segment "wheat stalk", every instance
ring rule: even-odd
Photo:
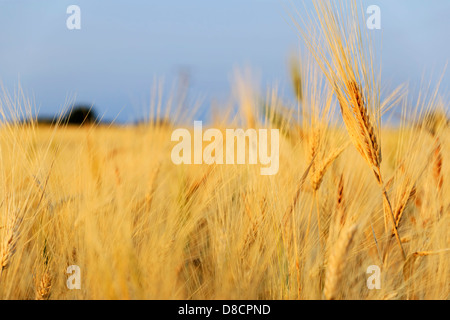
[[[416,193],[416,188],[413,184],[413,186],[408,188],[408,187],[407,183],[405,185],[398,204],[396,210],[394,211],[394,215],[395,221],[397,228],[400,226],[400,221],[407,206],[414,197]]]
[[[45,271],[38,284],[36,290],[36,299],[39,300],[47,300],[50,298],[52,285],[52,279],[48,271]]]
[[[329,229],[329,241],[333,241],[339,236],[340,232],[344,226],[346,219],[344,203],[344,187],[343,174],[341,174],[339,180],[337,188],[337,192],[336,209],[333,214]]]
[[[360,86],[356,85],[354,81],[346,82],[351,95],[350,108],[343,99],[339,99],[342,113],[347,130],[349,132],[355,146],[372,169],[378,184],[381,189],[384,203],[385,215],[389,216],[393,225],[393,231],[402,254],[403,259],[406,260],[406,256],[404,251],[398,231],[396,221],[388,195],[383,183],[380,164],[382,159],[380,146],[367,112]],[[338,96],[342,97],[341,93],[337,92]],[[348,119],[356,120],[358,121],[349,121]]]
[[[443,181],[442,170],[443,158],[441,150],[441,144],[438,137],[437,139],[436,137],[434,149],[433,164],[433,176],[435,180],[437,188],[439,191],[442,189]]]
[[[347,229],[342,232],[338,239],[336,243],[333,247],[328,262],[324,291],[325,298],[328,300],[335,300],[338,295],[338,289],[342,276],[345,264],[345,260],[357,229],[357,225],[353,225]]]
[[[385,229],[387,233],[387,215],[391,219],[395,236],[404,260],[406,256],[400,240],[391,204],[383,182],[380,165],[382,160],[380,140],[370,119],[368,105],[381,114],[381,105],[379,99],[379,88],[373,71],[374,65],[372,59],[373,53],[370,49],[366,52],[360,29],[359,15],[354,1],[350,3],[351,12],[347,15],[343,14],[341,5],[337,7],[328,1],[314,1],[314,6],[317,13],[317,20],[310,20],[312,26],[310,30],[297,26],[307,45],[313,54],[320,67],[333,87],[338,101],[345,126],[353,144],[372,170],[382,193],[384,208]],[[321,32],[321,37],[316,38],[316,26]],[[364,92],[361,84],[365,84],[366,89]],[[364,96],[365,91],[368,95]],[[376,120],[380,119],[379,115]],[[322,44],[319,40],[323,40]]]
[[[298,201],[299,200],[302,188],[313,165],[315,158],[316,157],[313,157],[310,162],[308,166],[305,170],[302,176],[298,185],[297,190],[294,196],[292,201],[287,210],[284,214],[282,221],[283,221],[283,225],[286,225],[287,222],[289,217],[294,210],[297,205]]]
[[[433,158],[433,175],[438,193],[439,198],[442,198],[442,188],[444,180],[442,172],[443,158],[441,148],[441,144],[438,137],[436,137]],[[439,211],[439,215],[442,215],[443,209],[443,205],[442,200],[440,206]]]
[[[445,249],[433,251],[417,251],[410,254],[404,263],[403,268],[403,274],[406,281],[413,273],[414,271],[414,264],[417,258],[419,257],[423,257],[427,256],[436,255],[448,252],[450,251],[450,247]]]
[[[17,243],[19,236],[19,229],[21,221],[18,217],[10,217],[5,228],[6,228],[6,234],[4,240],[1,245],[0,258],[0,278],[1,278],[3,271],[9,267],[13,256],[16,250]]]
[[[314,173],[312,176],[312,187],[315,192],[319,189],[325,174],[327,170],[330,166],[342,153],[345,149],[346,149],[347,145],[345,145],[341,147],[336,149],[332,152],[329,153],[328,157],[321,162],[319,167],[314,169]]]

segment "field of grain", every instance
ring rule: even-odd
[[[272,89],[258,96],[241,77],[236,80],[237,115],[225,106],[208,126],[224,130],[228,128],[276,128],[280,130],[279,171],[275,176],[260,175],[260,165],[175,165],[171,159],[171,133],[178,127],[190,127],[196,115],[184,116],[182,107],[171,108],[179,111],[168,122],[156,121],[134,126],[85,125],[80,127],[39,125],[35,122],[19,125],[9,121],[13,112],[17,117],[33,107],[19,94],[13,95],[3,92],[0,102],[3,120],[0,129],[0,299],[450,299],[450,293],[450,203],[449,176],[450,170],[450,133],[445,96],[436,89],[425,89],[418,103],[408,100],[408,88],[393,89],[381,98],[379,80],[374,74],[372,61],[361,50],[362,42],[354,20],[349,32],[343,32],[333,17],[333,6],[317,1],[319,37],[313,37],[313,29],[299,31],[312,52],[292,61],[292,80],[297,100],[285,101]],[[67,268],[75,264],[80,270],[80,289],[69,289]],[[379,288],[370,288],[368,281],[374,268],[379,268]],[[395,109],[397,123],[381,115],[388,108]]]

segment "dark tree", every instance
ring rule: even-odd
[[[90,124],[95,123],[97,119],[95,112],[92,107],[88,107],[83,105],[77,105],[79,106],[75,106],[70,110],[68,112],[62,119],[61,123],[64,124],[74,124],[72,125]]]

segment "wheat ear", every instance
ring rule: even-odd
[[[349,103],[347,104],[338,88],[336,88],[341,111],[347,129],[354,145],[372,169],[378,184],[381,189],[384,203],[386,231],[387,227],[386,216],[389,216],[393,225],[393,230],[402,254],[403,259],[406,260],[406,257],[397,228],[395,219],[391,204],[382,178],[380,165],[382,158],[380,145],[369,117],[365,103],[364,96],[361,87],[356,82],[356,80],[346,81],[347,88],[347,92]]]
[[[2,243],[0,253],[0,278],[1,278],[3,271],[9,267],[13,256],[16,250],[16,247],[19,235],[19,228],[21,219],[14,217],[9,220],[6,227],[6,235],[4,240]]]
[[[323,161],[318,168],[316,167],[313,175],[312,176],[312,187],[315,192],[319,189],[322,182],[324,176],[327,170],[334,161],[340,156],[342,152],[346,149],[347,145],[345,145],[341,147],[334,150],[333,152],[329,153],[328,157],[324,160]]]
[[[338,290],[339,284],[341,280],[344,269],[346,256],[348,255],[349,249],[352,242],[357,229],[357,225],[354,225],[349,228],[341,233],[335,245],[333,246],[331,254],[328,260],[328,264],[324,289],[324,295],[327,300],[335,300],[338,295]]]
[[[52,283],[52,279],[48,271],[45,271],[42,277],[37,285],[36,292],[36,299],[39,300],[47,300],[50,298]]]

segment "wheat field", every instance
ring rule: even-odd
[[[274,87],[258,93],[244,75],[235,78],[237,114],[227,104],[218,109],[208,128],[275,128],[280,130],[279,171],[275,176],[261,176],[258,165],[176,165],[171,161],[172,131],[179,127],[191,128],[196,113],[181,103],[172,107],[156,104],[150,114],[163,109],[147,123],[133,126],[91,124],[78,127],[63,125],[40,125],[35,120],[22,125],[15,121],[35,107],[23,94],[3,92],[0,99],[2,121],[0,132],[0,299],[417,299],[450,299],[450,203],[449,176],[450,164],[448,102],[438,87],[424,89],[417,102],[410,101],[407,87],[383,91],[364,35],[359,30],[356,5],[338,9],[328,2],[315,1],[317,13],[316,27],[305,28],[292,17],[301,38],[311,51],[295,56],[290,65],[296,101],[285,101]],[[79,289],[69,290],[67,267],[79,266],[81,285]],[[380,269],[379,288],[369,289],[370,266]],[[386,116],[388,110],[397,115],[397,122]]]

